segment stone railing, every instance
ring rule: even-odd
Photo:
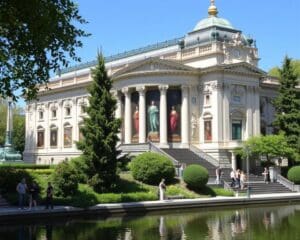
[[[158,153],[166,156],[172,160],[174,164],[174,165],[178,165],[178,161],[174,158],[155,145],[151,142],[148,142],[149,146],[149,151]]]
[[[189,149],[196,154],[202,158],[210,163],[215,166],[219,166],[219,162],[214,158],[208,154],[204,152],[198,148],[192,145],[190,145]]]
[[[292,191],[296,192],[300,192],[300,185],[297,185],[290,181],[281,175],[279,173],[277,176],[277,182],[281,183],[283,185],[288,188]]]

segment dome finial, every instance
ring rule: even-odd
[[[208,12],[209,16],[214,16],[216,17],[218,13],[218,10],[216,6],[215,5],[215,0],[210,0],[210,4],[211,2],[209,9],[208,7]]]

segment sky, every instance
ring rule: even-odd
[[[78,4],[80,13],[89,23],[80,27],[93,35],[83,40],[83,47],[76,52],[83,62],[94,60],[98,49],[102,49],[105,56],[107,56],[142,47],[159,42],[184,36],[193,29],[197,22],[208,16],[207,10],[210,3],[210,0],[147,0],[75,0]],[[236,29],[242,30],[245,35],[250,36],[256,40],[259,51],[260,60],[259,67],[266,71],[275,66],[280,66],[285,55],[296,59],[300,59],[300,0],[216,0],[216,5],[219,11],[219,17],[229,20]],[[77,65],[73,61],[70,66]]]

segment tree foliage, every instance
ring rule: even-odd
[[[291,64],[293,68],[294,73],[298,78],[299,84],[300,82],[300,60],[293,60],[292,59]],[[275,77],[280,78],[280,68],[276,66],[276,67],[271,68],[268,73],[270,76],[274,76]]]
[[[25,118],[24,114],[23,109],[19,107],[15,107],[14,109],[13,107],[13,137],[12,141],[15,148],[15,149],[21,153],[23,153],[25,145]],[[0,104],[0,146],[5,144],[6,127],[7,111],[7,106],[4,104]]]
[[[87,23],[79,14],[77,5],[71,0],[28,0],[24,1],[16,0],[0,0],[0,95],[5,96],[12,96],[16,101],[16,90],[21,90],[22,94],[26,94],[29,100],[36,97],[37,89],[37,84],[47,83],[49,78],[49,70],[56,71],[60,69],[61,65],[66,67],[68,63],[67,56],[76,61],[80,60],[76,55],[75,48],[83,45],[79,38],[89,35],[75,25]]]
[[[115,119],[114,113],[116,108],[116,101],[113,97],[110,91],[112,88],[112,81],[107,75],[103,56],[101,52],[97,58],[98,63],[95,69],[92,69],[93,81],[89,89],[90,96],[89,99],[89,105],[87,108],[88,117],[84,119],[84,125],[82,128],[83,140],[77,143],[78,148],[83,151],[83,157],[88,167],[87,175],[89,184],[98,192],[105,192],[114,187],[118,179],[117,170],[117,157],[120,152],[116,150],[116,146],[118,139],[117,133],[118,134],[121,122],[120,119]]]
[[[296,155],[296,151],[292,148],[289,145],[286,138],[283,134],[275,135],[257,136],[249,138],[243,145],[244,145],[242,148],[236,149],[235,153],[240,154],[243,159],[246,159],[248,153],[252,158],[259,158],[263,157],[269,162],[274,158],[283,158],[294,159]]]
[[[276,128],[281,131],[285,134],[287,138],[287,142],[300,153],[300,91],[296,89],[297,84],[297,76],[294,72],[291,62],[291,58],[285,57],[283,65],[281,69],[279,69],[280,75],[280,86],[278,95],[274,101],[274,105],[276,112],[274,123],[273,123]]]

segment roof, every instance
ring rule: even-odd
[[[199,21],[193,30],[193,31],[197,31],[203,29],[215,26],[230,29],[234,29],[234,28],[230,22],[228,20],[214,16],[210,16],[206,18]]]

